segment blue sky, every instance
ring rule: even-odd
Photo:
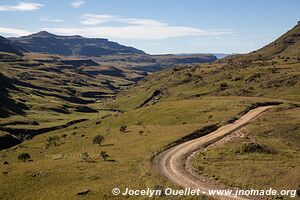
[[[295,25],[300,19],[300,0],[188,0],[29,0],[0,0],[0,35],[7,37],[25,35],[43,30],[62,35],[81,35],[87,37],[103,37],[120,43],[138,48],[152,54],[167,53],[204,53],[208,52],[219,53],[245,53],[259,48],[272,41]]]

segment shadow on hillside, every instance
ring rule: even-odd
[[[113,146],[115,144],[102,144],[101,147],[109,146]]]
[[[9,116],[14,113],[17,114],[21,115],[25,115],[25,114],[24,110],[28,110],[28,108],[25,104],[21,102],[17,102],[14,100],[10,98],[8,89],[9,90],[18,90],[15,86],[10,83],[12,81],[11,80],[0,73],[0,118],[4,118]]]

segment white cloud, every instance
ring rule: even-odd
[[[214,36],[219,35],[230,34],[231,32],[227,30],[221,31],[216,31],[202,30],[197,28],[189,27],[164,26],[163,26],[126,26],[122,27],[97,27],[75,28],[45,28],[45,30],[58,34],[65,35],[81,35],[87,37],[102,37],[114,39],[133,39],[154,40],[179,37],[190,36]]]
[[[40,21],[49,22],[62,22],[65,20],[61,19],[52,19],[47,16],[42,16],[40,19]]]
[[[85,14],[80,17],[80,23],[87,26],[83,27],[57,28],[46,28],[47,31],[53,32],[57,34],[66,35],[81,35],[87,37],[103,37],[113,39],[131,39],[154,40],[190,36],[221,36],[229,34],[232,34],[232,30],[205,30],[197,28],[185,26],[172,26],[166,23],[157,20],[151,19],[147,19],[129,18],[117,16],[109,15]],[[107,22],[117,22],[119,26],[113,26],[103,25]]]
[[[19,29],[10,28],[6,27],[0,27],[0,33],[3,34],[9,35],[18,36],[30,35],[32,33],[30,32],[25,30]]]
[[[76,0],[72,2],[71,1],[71,6],[75,7],[73,8],[78,8],[85,4],[86,2],[83,0]]]
[[[96,25],[101,24],[107,22],[119,22],[127,24],[143,26],[165,26],[168,24],[158,21],[159,20],[147,19],[130,18],[118,17],[120,16],[106,15],[89,14],[85,14],[80,17],[81,19],[80,23],[86,25]]]
[[[81,20],[80,23],[86,25],[96,25],[110,21],[114,21],[115,19],[115,17],[110,15],[100,15],[90,14],[86,14],[81,16]]]
[[[0,5],[0,11],[28,11],[37,10],[41,8],[41,7],[45,5],[37,3],[29,3],[21,2],[15,5]]]
[[[163,26],[167,26],[168,24],[161,22],[157,20],[147,19],[142,19],[130,18],[126,18],[124,19],[118,19],[122,22],[134,25],[145,26],[157,26],[155,27]]]

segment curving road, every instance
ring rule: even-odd
[[[208,190],[215,189],[219,189],[208,183],[200,180],[195,176],[190,173],[186,168],[187,158],[192,154],[198,150],[207,146],[219,140],[225,136],[237,130],[246,124],[251,120],[273,106],[264,106],[253,109],[234,122],[230,124],[225,125],[221,127],[215,131],[209,134],[204,136],[178,145],[165,151],[156,157],[154,161],[160,173],[166,177],[171,181],[176,184],[186,188],[196,189],[200,189],[202,193],[208,194]],[[238,196],[240,197],[228,196],[216,196],[217,198],[227,200],[244,200],[249,198]]]

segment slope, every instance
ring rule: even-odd
[[[14,43],[5,38],[1,36],[0,37],[0,52],[13,53],[13,54],[22,55],[22,51],[26,51],[25,50],[13,44]]]
[[[249,54],[250,57],[253,57],[261,59],[267,59],[277,57],[285,58],[292,57],[298,57],[296,58],[300,59],[300,22],[298,22],[297,25],[290,30],[288,31],[273,42],[260,49]]]

